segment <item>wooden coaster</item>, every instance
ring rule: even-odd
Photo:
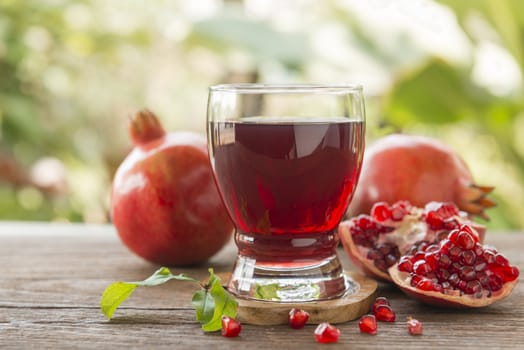
[[[248,300],[239,298],[236,300],[239,302],[238,317],[239,321],[247,324],[258,325],[272,325],[287,324],[289,311],[293,308],[299,308],[307,311],[310,315],[308,322],[310,324],[317,324],[322,322],[339,323],[343,323],[358,318],[369,311],[376,297],[377,282],[359,273],[345,271],[346,275],[360,286],[356,292],[336,299],[316,302],[292,303],[284,303]]]

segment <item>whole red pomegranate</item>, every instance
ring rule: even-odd
[[[205,137],[189,132],[180,132],[166,133],[155,115],[146,109],[134,115],[130,120],[129,133],[135,147],[119,167],[113,181],[111,212],[112,220],[123,243],[132,251],[146,260],[158,264],[172,266],[197,264],[203,262],[220,250],[231,237],[233,225],[223,205],[214,181],[208,157]]]
[[[399,134],[393,134],[380,139],[367,148],[364,159],[358,186],[348,212],[352,216],[364,213],[369,213],[374,203],[381,201],[392,203],[402,200],[407,200],[416,206],[422,207],[427,203],[432,201],[445,202],[453,202],[463,211],[489,219],[483,210],[496,204],[485,196],[492,191],[493,187],[478,186],[474,184],[472,175],[465,162],[451,148],[439,141],[428,137]]]

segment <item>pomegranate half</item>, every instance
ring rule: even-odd
[[[393,281],[407,294],[431,305],[460,308],[487,306],[508,296],[518,281],[519,271],[517,267],[510,265],[507,259],[494,248],[480,243],[474,229],[467,225],[463,225],[449,233],[448,237],[437,243],[425,246],[403,257],[388,270]]]
[[[382,280],[391,281],[388,270],[391,266],[396,264],[400,257],[415,249],[437,242],[447,237],[449,232],[465,223],[475,226],[479,235],[478,239],[483,242],[486,227],[471,222],[453,203],[430,202],[423,208],[417,207],[406,201],[400,201],[390,205],[384,202],[375,203],[371,211],[371,215],[361,215],[343,222],[339,225],[338,232],[345,250],[355,265],[368,275]]]

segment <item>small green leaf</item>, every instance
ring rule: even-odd
[[[202,329],[207,332],[213,332],[221,329],[221,322],[222,316],[236,317],[238,308],[238,303],[231,294],[226,291],[222,286],[220,278],[214,274],[213,270],[209,268],[210,278],[210,283],[208,291],[212,297],[214,302],[214,310],[213,317],[206,323],[202,325]]]
[[[210,293],[206,290],[200,290],[195,292],[192,299],[192,305],[196,312],[196,320],[202,324],[206,324],[213,318],[215,306],[213,298]]]
[[[100,304],[102,311],[109,321],[112,316],[114,312],[122,302],[128,298],[133,292],[138,285],[124,282],[115,282],[108,286],[103,293]]]
[[[172,280],[176,280],[189,281],[199,283],[199,281],[184,275],[185,274],[173,275],[167,267],[161,267],[152,275],[143,281],[135,282],[116,282],[107,287],[103,293],[101,298],[100,305],[102,311],[107,318],[110,319],[115,311],[120,305],[124,301],[129,297],[138,286],[147,286],[147,287],[160,285]]]
[[[255,290],[255,298],[266,300],[279,300],[281,299],[278,295],[277,293],[279,289],[279,285],[276,283],[272,283],[274,284],[269,284],[263,285],[257,284]]]
[[[177,280],[190,281],[198,283],[200,282],[183,274],[173,275],[169,269],[165,267],[161,267],[152,275],[143,281],[137,282],[129,282],[141,286],[155,286],[163,284],[171,280]]]
[[[220,278],[214,274],[213,269],[209,269],[210,276],[207,283],[202,290],[195,292],[192,299],[192,304],[196,312],[196,318],[201,324],[203,330],[207,332],[216,331],[221,329],[221,318],[225,315],[232,317],[236,317],[238,306],[238,302],[223,288]],[[146,286],[148,287],[160,285],[174,279],[176,280],[189,281],[200,284],[200,282],[183,274],[173,275],[168,268],[162,267],[149,277],[143,281],[135,282],[116,282],[107,287],[102,296],[100,304],[102,311],[109,320],[119,305],[129,297],[138,286]]]

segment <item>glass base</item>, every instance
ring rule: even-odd
[[[254,259],[241,255],[237,257],[231,277],[228,283],[228,290],[237,297],[262,301],[293,302],[299,302],[327,300],[341,297],[346,294],[356,292],[358,285],[346,277],[339,259],[336,253],[317,261],[297,262],[290,263],[280,262],[260,262]]]

